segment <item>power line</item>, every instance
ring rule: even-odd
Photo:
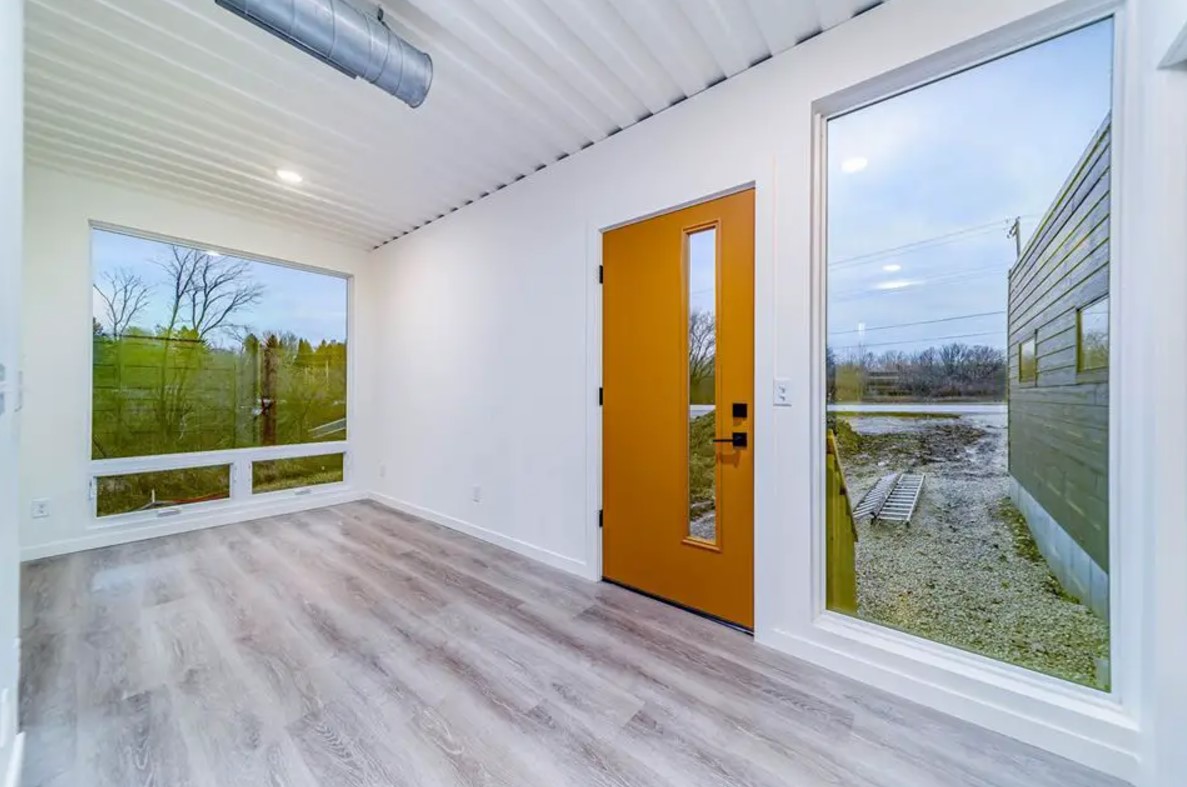
[[[943,342],[953,338],[975,338],[979,336],[1005,336],[1005,331],[983,331],[978,334],[955,334],[951,336],[934,336],[930,338],[910,338],[897,342],[877,342],[870,344],[846,344],[841,347],[830,347],[831,350],[862,350],[874,347],[890,347],[895,344],[918,344],[922,342]]]
[[[920,248],[942,245],[976,235],[1008,230],[1015,217],[1007,217],[993,222],[968,227],[939,235],[929,237],[894,247],[890,247],[828,262],[830,268],[877,259]],[[1033,218],[1037,214],[1024,214],[1021,218]]]
[[[833,332],[828,335],[835,336],[856,333],[868,332],[898,328],[933,324],[992,316],[999,316],[1007,313],[1004,309],[999,311],[965,314],[942,318],[863,328]]]

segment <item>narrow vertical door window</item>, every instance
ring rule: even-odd
[[[689,538],[712,543],[717,539],[717,518],[716,491],[717,487],[716,398],[717,258],[716,249],[717,231],[715,227],[690,233],[687,237],[689,415]]]

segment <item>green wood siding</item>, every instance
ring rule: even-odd
[[[1106,572],[1108,565],[1108,368],[1080,372],[1077,367],[1077,311],[1108,294],[1110,258],[1110,118],[1106,119],[1009,275],[1008,331],[1010,339],[1009,472]],[[1032,382],[1019,381],[1018,345],[1034,336],[1036,340],[1037,376]]]

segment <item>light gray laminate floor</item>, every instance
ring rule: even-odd
[[[235,785],[543,785],[901,785],[908,787],[968,785],[1101,785],[1114,783],[1068,762],[764,649],[742,634],[610,585],[584,582],[469,537],[363,502],[33,562],[23,572],[23,688],[20,719],[28,734],[25,787]]]

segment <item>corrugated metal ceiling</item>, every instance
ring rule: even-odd
[[[874,0],[395,0],[383,3],[391,27],[434,58],[435,80],[426,103],[415,111],[360,80],[351,80],[205,0],[27,0],[27,155],[31,162],[112,180],[309,228],[368,249],[398,237],[664,109],[878,3]],[[297,188],[277,183],[277,167],[293,167],[306,177]]]

